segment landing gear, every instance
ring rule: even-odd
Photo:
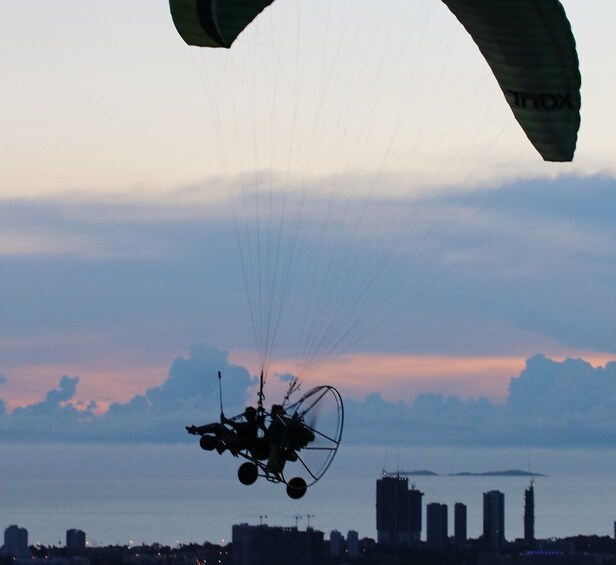
[[[239,479],[242,484],[247,485],[251,485],[257,480],[258,476],[258,468],[256,464],[249,462],[244,462],[239,468],[237,474]]]
[[[214,450],[217,446],[218,442],[217,438],[211,435],[203,435],[199,441],[200,446],[203,450],[210,451]]]
[[[306,492],[307,488],[307,483],[303,478],[299,477],[295,477],[290,480],[287,484],[286,491],[288,496],[293,499],[298,499],[304,496]]]

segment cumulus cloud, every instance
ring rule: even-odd
[[[73,398],[79,381],[79,377],[69,377],[65,375],[59,381],[58,388],[48,391],[44,400],[24,407],[16,408],[10,415],[5,412],[0,416],[0,427],[6,440],[35,441],[75,440],[82,438],[83,425],[95,416],[96,405],[93,401],[83,409],[79,409],[71,402]]]
[[[219,384],[216,375],[221,371],[224,394],[224,410],[233,415],[240,412],[249,400],[249,393],[257,381],[244,367],[230,364],[227,352],[218,350],[205,344],[192,346],[189,357],[178,357],[172,363],[168,378],[159,386],[148,389],[143,395],[137,395],[126,403],[113,403],[105,414],[98,419],[94,431],[99,439],[113,438],[119,441],[132,440],[161,441],[179,441],[185,438],[184,425],[204,423],[206,419],[217,420],[219,415]]]
[[[171,365],[167,379],[159,386],[151,388],[124,403],[112,403],[106,412],[101,414],[95,401],[81,407],[73,401],[79,378],[63,376],[60,380],[58,387],[47,392],[44,400],[14,410],[12,414],[0,413],[0,427],[4,438],[25,441],[54,441],[176,442],[186,439],[185,425],[203,423],[206,419],[217,420],[219,415],[219,393],[217,372],[221,371],[223,379],[225,409],[233,416],[244,408],[257,381],[245,368],[230,364],[227,353],[203,344],[192,346],[189,356],[178,356]]]
[[[597,368],[580,359],[568,359],[559,364],[540,355],[527,360],[526,369],[516,378],[511,379],[507,404],[508,418],[513,421],[520,421],[517,431],[518,441],[523,442],[575,443],[579,445],[589,444],[616,444],[616,421],[613,416],[616,399],[616,361]]]
[[[511,379],[508,398],[504,404],[496,404],[485,398],[468,400],[431,393],[421,394],[411,403],[385,401],[378,392],[369,394],[362,400],[345,399],[346,420],[344,441],[350,444],[483,446],[554,447],[616,447],[616,422],[613,417],[613,407],[616,402],[616,361],[602,367],[594,367],[581,359],[569,359],[559,362],[537,355],[529,359],[520,375]],[[227,353],[203,344],[193,346],[188,356],[175,358],[171,366],[168,377],[160,386],[151,388],[127,402],[112,404],[106,413],[99,415],[95,402],[84,408],[75,406],[72,402],[78,382],[78,378],[62,377],[57,389],[48,392],[44,401],[17,410],[10,414],[0,411],[0,429],[6,439],[61,441],[150,442],[178,442],[191,440],[184,431],[184,425],[218,420],[218,384],[215,374],[220,369],[223,373],[227,414],[239,413],[252,397],[257,380],[245,368],[229,364]]]
[[[465,400],[440,394],[421,394],[410,405],[400,402],[396,404],[388,403],[377,395],[368,396],[363,402],[347,401],[347,409],[350,419],[359,424],[349,432],[354,441],[373,443],[436,445],[583,447],[616,447],[616,421],[613,417],[613,407],[616,400],[616,361],[596,368],[581,359],[569,359],[559,363],[539,354],[527,360],[526,366],[520,375],[511,379],[508,398],[504,404],[495,404],[484,398]]]
[[[53,389],[47,392],[44,400],[40,402],[32,404],[26,407],[16,409],[14,413],[17,417],[30,414],[52,414],[60,412],[67,406],[69,401],[73,398],[79,381],[79,377],[69,377],[64,374],[61,378],[57,389]]]

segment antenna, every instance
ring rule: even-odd
[[[530,476],[531,477],[530,482],[530,487],[533,488],[534,488],[535,477],[535,473],[533,472],[531,468],[530,462],[528,459],[527,463]]]
[[[263,412],[263,408],[264,394],[263,390],[264,386],[264,373],[262,369],[260,376],[260,383],[258,395],[258,410],[259,412]]]
[[[220,409],[220,413],[221,423],[225,417],[224,418],[223,405],[222,394],[221,375],[221,371],[218,371],[219,392]]]

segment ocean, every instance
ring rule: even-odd
[[[183,543],[230,542],[232,524],[243,523],[305,527],[309,525],[326,533],[336,529],[345,534],[356,529],[361,537],[376,537],[375,510],[375,483],[384,469],[391,472],[422,469],[435,471],[441,475],[408,477],[424,495],[423,501],[449,504],[449,530],[453,532],[453,504],[460,501],[468,505],[468,536],[477,538],[482,528],[482,492],[500,489],[505,495],[507,540],[523,536],[524,489],[531,483],[528,477],[446,476],[460,471],[479,472],[518,469],[546,475],[535,477],[536,537],[545,538],[582,534],[613,535],[616,516],[616,450],[465,449],[457,448],[401,448],[366,446],[342,446],[328,473],[297,502],[288,498],[282,485],[271,484],[261,478],[249,488],[239,483],[235,475],[240,460],[201,451],[197,445],[0,445],[0,529],[16,524],[29,530],[29,544],[64,545],[67,528],[83,529],[91,545],[159,543],[172,546]]]

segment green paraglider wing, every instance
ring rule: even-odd
[[[237,37],[254,19],[262,10],[271,4],[274,0],[170,0],[170,10],[177,30],[187,44],[203,47],[220,47],[229,48]]]
[[[442,0],[470,34],[491,68],[517,120],[533,145],[546,161],[572,161],[580,122],[580,72],[574,37],[563,7],[558,0]]]
[[[442,0],[470,34],[491,68],[515,117],[531,142],[546,161],[572,161],[580,122],[580,81],[579,64],[573,35],[563,7],[558,0]],[[170,7],[175,26],[187,44],[205,47],[229,47],[237,37],[272,0],[170,0]]]

